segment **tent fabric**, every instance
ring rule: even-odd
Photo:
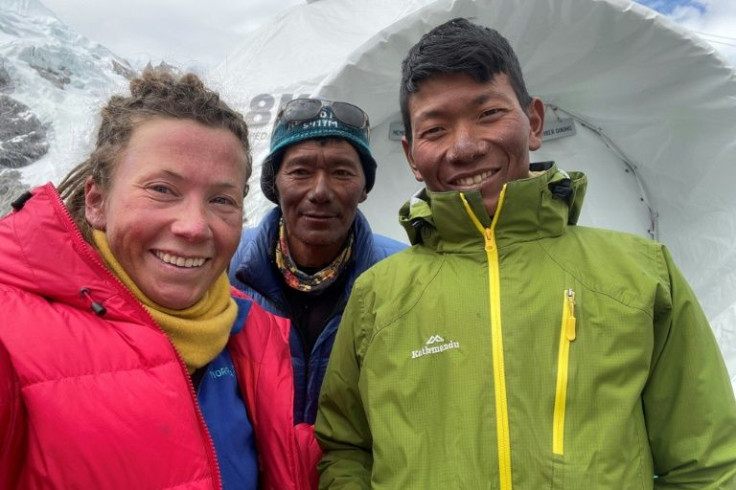
[[[427,1],[359,0],[324,0],[297,6],[245,39],[240,48],[213,73],[234,99],[250,110],[267,107],[252,136],[256,164],[267,154],[268,136],[278,104],[284,95],[309,94],[350,101],[366,109],[373,125],[372,145],[378,165],[376,186],[361,208],[375,230],[406,241],[397,221],[398,208],[419,186],[408,169],[395,129],[401,128],[398,101],[401,61],[409,48],[430,28],[454,17],[470,17],[503,33],[518,53],[530,91],[547,102],[547,124],[573,119],[575,134],[547,141],[532,156],[532,161],[555,160],[562,169],[586,171],[591,183],[580,223],[650,236],[667,245],[704,307],[726,359],[732,381],[736,388],[736,194],[732,190],[736,167],[736,79],[735,69],[708,44],[654,11],[633,2],[617,0],[443,0]],[[255,223],[270,205],[256,192],[247,202],[247,213]]]

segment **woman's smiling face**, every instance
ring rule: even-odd
[[[104,190],[90,179],[86,186],[86,217],[94,229],[105,231],[112,253],[132,280],[149,299],[164,307],[177,310],[191,306],[199,300],[225,270],[238,245],[242,228],[243,204],[246,173],[246,156],[241,143],[234,134],[225,129],[209,127],[190,120],[155,118],[143,123],[135,129],[128,144],[116,163],[110,184]]]

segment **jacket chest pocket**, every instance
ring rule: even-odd
[[[647,380],[652,342],[651,318],[635,308],[630,308],[604,295],[597,296],[580,287],[556,291],[554,300],[557,306],[549,324],[557,341],[551,352],[553,375],[548,377],[553,400],[544,407],[544,415],[549,424],[543,444],[552,469],[552,489],[651,488],[651,460],[641,400],[641,392]]]
[[[564,292],[559,339],[553,419],[552,453],[556,456],[564,456],[566,410],[567,406],[567,397],[570,359],[573,352],[573,347],[577,334],[577,329],[575,313],[575,291],[567,288]]]
[[[560,489],[565,488],[565,426],[567,414],[568,390],[571,360],[575,352],[575,341],[577,337],[577,322],[575,314],[575,293],[573,289],[566,289],[563,294],[561,318],[559,329],[559,341],[558,348],[552,432],[552,439],[551,443],[553,462],[553,489]]]

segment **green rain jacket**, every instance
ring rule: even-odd
[[[564,174],[553,167],[540,175],[506,184],[492,222],[478,193],[435,193],[423,191],[402,208],[401,219],[414,246],[377,264],[357,280],[340,326],[322,390],[316,432],[324,453],[320,466],[320,488],[523,490],[556,489],[604,490],[675,489],[736,489],[736,402],[722,356],[701,307],[664,246],[637,236],[576,225],[587,181],[583,173]]]

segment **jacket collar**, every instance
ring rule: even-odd
[[[499,202],[500,211],[493,230],[496,242],[499,248],[521,240],[528,240],[561,235],[568,226],[576,223],[580,213],[587,183],[587,177],[579,172],[568,173],[558,170],[554,164],[546,163],[540,168],[531,167],[534,172],[532,177],[510,182],[506,185],[503,199]],[[454,192],[434,192],[424,189],[409,200],[400,210],[400,222],[406,231],[412,244],[422,243],[439,251],[478,251],[478,245],[483,242],[483,237],[469,213],[473,214],[483,228],[491,228],[493,220],[486,211],[478,191],[466,193]]]
[[[32,197],[25,202],[22,208],[0,220],[0,253],[4,262],[0,275],[0,284],[5,284],[42,297],[48,300],[68,305],[79,310],[94,311],[93,302],[105,307],[104,318],[132,320],[141,323],[152,323],[150,317],[125,287],[105,266],[99,254],[82,236],[53,185],[49,183],[32,191]]]

